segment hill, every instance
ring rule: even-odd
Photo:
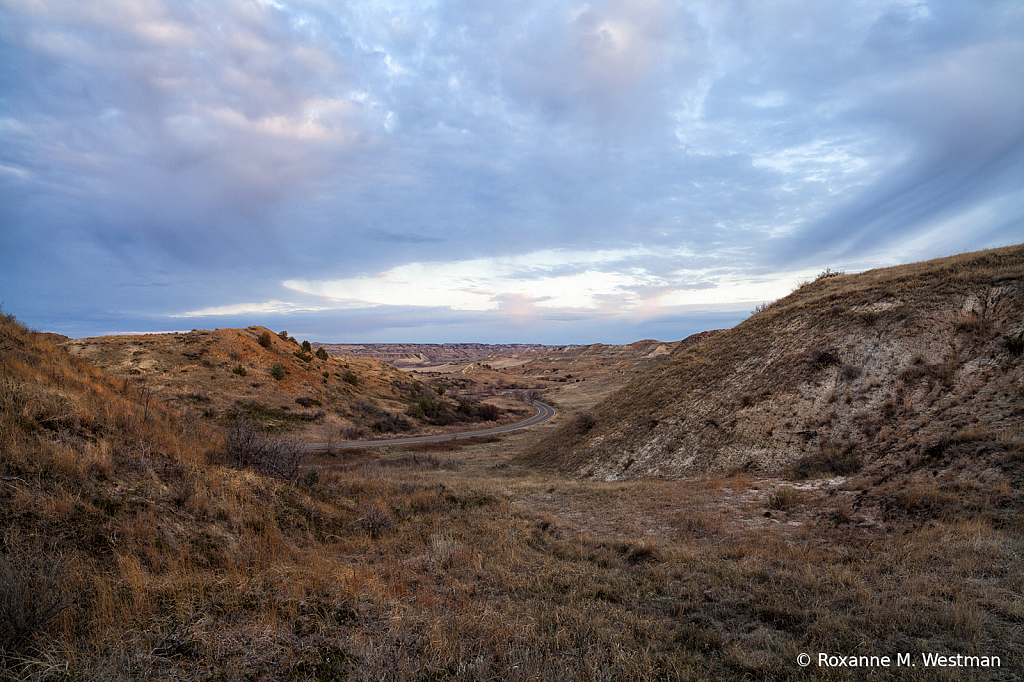
[[[550,392],[557,396],[558,405],[571,409],[590,407],[594,402],[611,394],[626,384],[669,361],[672,355],[716,333],[715,330],[692,335],[680,341],[664,342],[648,339],[624,345],[591,344],[586,346],[574,345],[550,348],[544,353],[530,359],[517,370],[522,376],[536,380],[538,387],[551,389],[551,383],[566,384]],[[577,385],[584,381],[590,383],[586,386]]]
[[[564,644],[542,620],[562,594],[537,575],[562,573],[564,547],[536,525],[496,484],[456,478],[458,463],[428,455],[393,458],[375,466],[306,469],[288,480],[240,458],[231,438],[128,381],[111,375],[0,313],[0,680],[414,680],[440,676],[455,679],[577,679],[584,663],[557,656]],[[626,641],[610,628],[573,635],[584,646],[603,652],[600,663],[631,676],[650,667],[651,656],[637,655],[640,636]],[[593,620],[599,601],[582,610],[576,598],[557,617],[575,628]],[[629,565],[609,548],[603,558],[610,571]],[[605,577],[595,576],[579,583],[590,594]]]
[[[778,473],[784,470],[848,473],[865,466],[881,471],[904,465],[928,467],[937,472],[967,468],[977,476],[998,476],[1007,458],[1021,458],[1024,435],[1024,340],[1024,247],[1017,246],[848,275],[828,271],[734,327],[679,352],[671,361],[642,376],[526,453],[521,461],[593,478],[680,477],[735,471]]]
[[[313,347],[322,347],[331,355],[373,358],[405,369],[452,363],[465,363],[491,356],[528,354],[544,351],[547,347],[540,344],[496,344],[462,343],[428,344],[404,343],[369,343],[363,344],[315,343]]]
[[[430,432],[472,420],[469,407],[460,412],[458,387],[443,398],[406,373],[385,362],[373,358],[332,356],[309,345],[303,346],[285,332],[276,333],[259,325],[241,329],[194,330],[188,333],[153,334],[57,340],[68,352],[115,376],[125,380],[162,401],[211,424],[229,425],[238,414],[244,414],[272,430],[299,431],[312,440],[354,440],[376,434],[403,432]],[[407,419],[408,413],[421,403],[442,407],[449,419]],[[512,422],[521,415],[501,409],[497,419]],[[476,402],[487,395],[466,396]]]

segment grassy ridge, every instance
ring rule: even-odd
[[[805,285],[739,324],[677,354],[671,362],[629,385],[593,409],[591,419],[569,423],[555,436],[524,454],[522,462],[593,477],[616,479],[644,476],[682,476],[736,470],[775,472],[834,447],[854,454],[866,463],[915,457],[937,449],[963,456],[953,445],[967,443],[984,446],[993,463],[1016,450],[1024,413],[1019,408],[1024,382],[1021,339],[1024,329],[1024,247],[1017,246],[856,274],[824,277]]]

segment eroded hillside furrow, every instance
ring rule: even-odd
[[[848,462],[848,466],[872,465],[913,467],[925,460],[938,468],[969,467],[984,476],[1015,450],[1022,428],[1024,381],[1021,338],[1024,333],[1024,247],[1014,247],[850,275],[828,276],[807,284],[735,327],[680,352],[671,362],[637,379],[594,409],[591,418],[571,422],[523,458],[582,476],[611,480],[651,476],[681,477],[734,470],[777,472],[811,458]]]

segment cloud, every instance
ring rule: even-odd
[[[752,277],[733,272],[687,271],[662,272],[626,263],[642,261],[653,254],[637,251],[570,252],[547,251],[506,258],[486,258],[455,262],[409,263],[381,273],[340,280],[288,280],[282,286],[297,292],[321,297],[336,304],[350,307],[415,306],[479,312],[494,311],[520,320],[529,314],[539,319],[572,311],[589,315],[656,316],[659,308],[724,305],[743,306],[780,297],[791,291],[794,282],[807,277],[809,273],[779,272]]]
[[[484,258],[453,262],[408,263],[372,276],[320,281],[290,280],[283,283],[288,289],[358,305],[408,305],[449,307],[454,310],[497,310],[508,297],[528,297],[536,308],[597,308],[597,297],[623,295],[628,287],[643,283],[647,277],[640,272],[626,273],[592,267],[613,260],[623,254],[599,253],[565,253],[547,251],[506,258]]]
[[[271,300],[263,303],[247,303],[208,307],[203,309],[169,315],[172,318],[253,315],[278,314],[316,312],[330,310],[330,307],[322,306],[310,306],[275,300]]]
[[[521,2],[363,3],[124,0],[0,0],[0,282],[9,308],[39,326],[134,329],[134,322],[186,314],[218,322],[253,316],[321,315],[343,328],[354,317],[384,329],[437,329],[429,317],[413,316],[420,328],[386,316],[428,311],[455,326],[539,316],[567,334],[604,320],[674,319],[693,307],[743,308],[761,288],[773,298],[799,274],[831,267],[859,268],[1024,240],[1024,209],[1018,180],[1024,173],[1024,19],[1015,0],[980,3],[889,1],[827,5],[807,0]]]

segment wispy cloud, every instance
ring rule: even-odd
[[[292,303],[276,300],[271,300],[261,303],[245,303],[211,307],[185,312],[167,315],[168,317],[179,318],[254,315],[299,313],[316,312],[330,310],[330,306],[311,306]]]
[[[677,270],[659,273],[637,265],[656,256],[646,249],[588,252],[545,251],[504,258],[485,258],[452,262],[408,263],[377,274],[337,280],[288,280],[282,284],[293,291],[318,296],[346,306],[409,306],[442,307],[466,311],[496,311],[517,304],[521,313],[527,303],[532,314],[543,316],[546,310],[570,310],[625,314],[644,309],[650,314],[659,308],[729,304],[741,305],[773,299],[791,291],[794,282],[808,273],[776,273],[754,277],[736,272],[719,272],[707,270]],[[661,253],[670,259],[674,254]]]

